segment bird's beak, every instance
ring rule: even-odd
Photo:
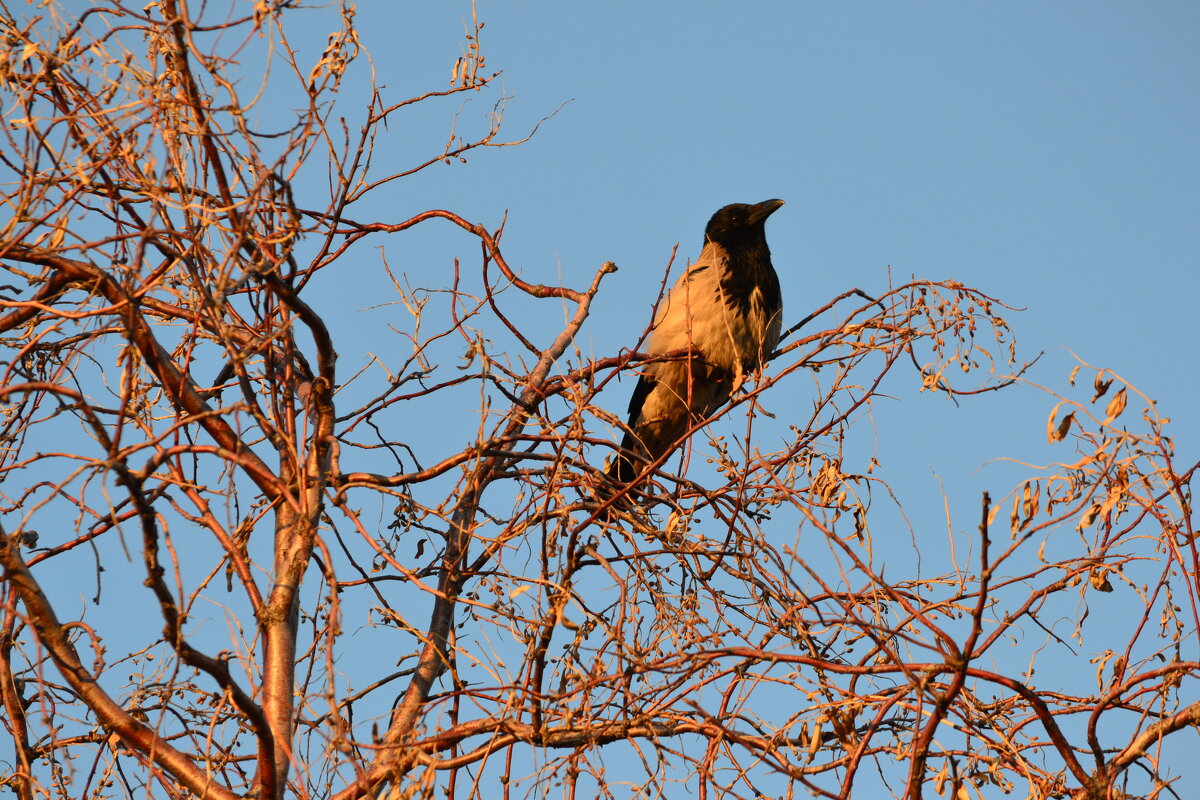
[[[753,224],[762,222],[774,212],[785,204],[783,200],[777,199],[771,199],[751,206],[749,212],[747,219],[749,223]]]

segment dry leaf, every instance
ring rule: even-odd
[[[1093,503],[1080,519],[1079,523],[1077,524],[1076,529],[1080,531],[1092,525],[1098,516],[1101,510],[1101,505],[1097,503]]]
[[[1105,593],[1109,593],[1113,591],[1113,587],[1108,579],[1105,571],[1098,568],[1091,570],[1090,579],[1091,586],[1098,591]]]
[[[1049,442],[1052,443],[1063,440],[1069,431],[1074,412],[1068,413],[1056,426],[1055,422],[1058,412],[1063,403],[1059,402],[1052,410],[1047,423],[1047,434]]]
[[[1026,482],[1022,491],[1021,504],[1021,511],[1025,517],[1016,530],[1020,531],[1028,527],[1040,509],[1040,482]],[[1016,506],[1014,502],[1014,519],[1017,515]]]
[[[934,791],[939,795],[943,795],[946,781],[948,777],[948,764],[944,763],[941,769],[934,778]]]
[[[822,743],[822,723],[819,719],[812,733],[805,763],[810,763],[816,755],[820,748]]]
[[[1103,424],[1107,425],[1116,419],[1125,410],[1127,399],[1127,393],[1125,388],[1122,388],[1113,398],[1108,405],[1106,409],[1106,418]]]

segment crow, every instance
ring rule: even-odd
[[[686,358],[650,364],[644,368],[629,405],[628,427],[621,448],[605,470],[610,479],[626,485],[641,473],[643,458],[653,461],[671,450],[695,423],[711,415],[739,388],[746,374],[759,368],[779,342],[782,318],[782,301],[779,281],[771,262],[765,235],[765,220],[785,202],[774,199],[754,204],[730,204],[717,211],[707,223],[701,255],[677,281],[657,310],[646,351],[650,356],[690,349],[692,354]]]

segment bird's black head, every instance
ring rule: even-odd
[[[748,248],[765,247],[765,221],[770,215],[784,204],[783,200],[773,199],[754,204],[735,203],[725,206],[716,212],[707,224],[705,235],[706,242],[711,241],[720,245],[731,251]]]

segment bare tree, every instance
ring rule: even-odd
[[[574,289],[529,281],[504,258],[498,229],[437,209],[398,219],[362,219],[363,199],[474,149],[502,146],[499,103],[473,137],[453,132],[442,149],[377,158],[391,122],[448,97],[492,92],[474,16],[449,87],[394,101],[354,70],[361,51],[350,5],[318,12],[275,0],[226,6],[158,0],[147,5],[106,2],[75,14],[50,1],[23,18],[4,7],[0,81],[4,97],[3,374],[0,696],[4,711],[3,782],[20,797],[193,797],[640,796],[985,796],[988,786],[1041,799],[1190,796],[1175,786],[1168,739],[1196,744],[1199,610],[1189,466],[1179,466],[1155,404],[1108,371],[1080,364],[1066,394],[1052,396],[1048,439],[1074,451],[995,501],[985,495],[967,531],[910,529],[871,455],[865,417],[885,381],[913,382],[935,395],[1027,390],[1001,302],[957,283],[918,281],[887,287],[874,302],[852,292],[827,303],[720,416],[737,427],[696,425],[691,442],[628,493],[596,492],[621,427],[603,387],[646,362],[633,348],[604,359],[586,358],[572,343],[613,266],[603,262]],[[469,270],[448,254],[434,285],[416,289],[377,246],[429,224],[451,226],[480,253]],[[385,280],[389,341],[369,349],[356,329],[380,315],[343,313],[325,286]],[[1127,627],[1114,620],[1100,645],[1081,636],[1090,593],[1117,591],[1139,610]],[[288,19],[325,12],[333,30],[317,63],[301,63]],[[295,103],[294,119],[257,122],[258,74]],[[884,574],[875,541],[910,536],[919,567]],[[344,98],[367,86],[365,108]]]

